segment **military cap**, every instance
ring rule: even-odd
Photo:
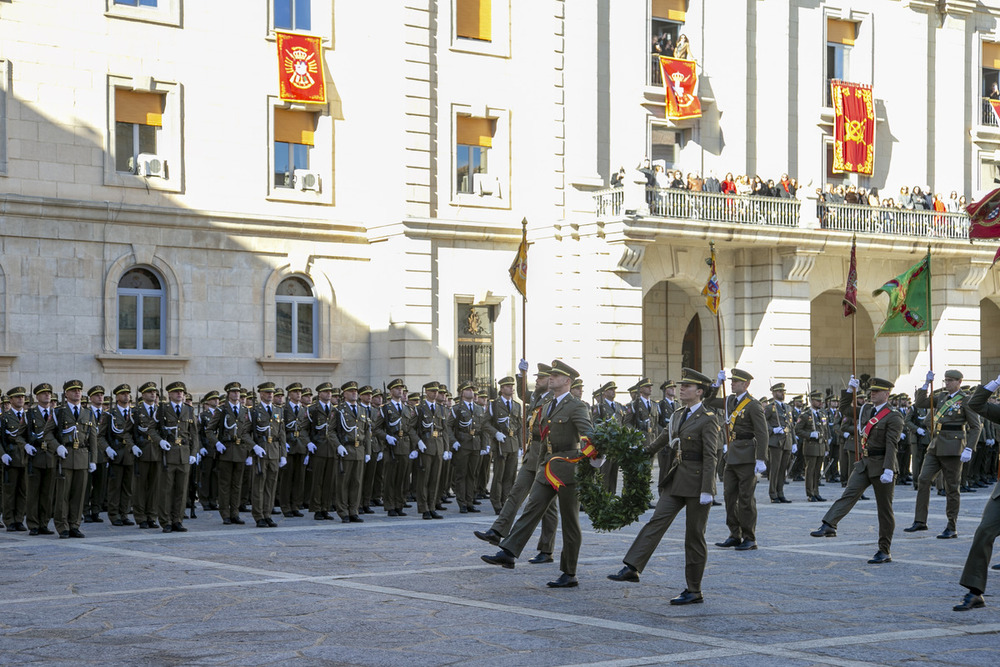
[[[342,384],[340,388],[341,392],[354,391],[358,391],[359,387],[356,381],[351,380],[346,382]]]
[[[945,379],[950,379],[957,380],[961,381],[964,377],[960,370],[954,369],[950,369],[945,371],[944,376]]]
[[[652,381],[647,378],[642,378],[636,383],[635,387],[638,388],[647,387],[652,387]]]
[[[387,389],[392,389],[398,387],[402,387],[405,385],[404,381],[400,378],[395,378],[390,381],[387,386]]]
[[[376,388],[374,388],[371,393],[373,397],[379,396],[383,396],[383,390]]]
[[[702,386],[704,389],[712,385],[712,379],[705,375],[693,369],[687,368],[682,368],[680,384],[692,384]]]
[[[276,388],[274,382],[267,381],[262,383],[257,386],[257,392],[269,392],[273,393]]]
[[[323,382],[316,386],[315,390],[317,394],[321,392],[327,391],[332,392],[333,388],[332,384],[329,382]]]
[[[342,394],[343,390],[339,387],[333,387],[333,388],[331,392],[332,396],[342,396]]]
[[[832,392],[828,390],[825,396],[825,400],[828,400],[826,401],[837,399],[837,398]]]
[[[584,383],[582,379],[583,378],[575,378],[571,384],[571,388],[583,387]]]
[[[969,385],[962,385],[960,388],[961,391],[966,392],[970,391],[971,390],[971,386]]]
[[[303,388],[300,382],[293,382],[285,387],[285,391],[289,392],[298,391],[302,392]]]
[[[598,398],[601,394],[602,392],[600,388],[594,390],[592,394],[594,398]]]
[[[408,401],[419,400],[420,398],[420,394],[416,392],[411,392],[407,394],[407,399]]]
[[[630,393],[633,393],[638,391],[638,384],[633,384],[632,386],[628,387],[627,391]]]
[[[871,377],[869,384],[870,391],[891,391],[895,385],[887,380],[875,377]]]
[[[276,386],[274,390],[274,395],[277,396],[284,396],[286,391],[279,386]]]
[[[212,390],[205,394],[202,400],[207,401],[220,398],[219,391]]]
[[[82,381],[78,380],[70,380],[65,382],[63,386],[63,391],[67,391],[75,389],[83,390],[83,385]]]
[[[371,386],[367,385],[364,385],[358,389],[359,395],[368,394],[370,395],[373,394],[373,390]]]
[[[187,393],[186,387],[184,383],[180,381],[176,381],[167,385],[165,389],[168,393],[178,391]]]
[[[552,368],[550,365],[543,363],[538,363],[537,366],[538,369],[536,373],[536,377],[546,377],[551,374]]]
[[[33,392],[36,397],[39,393],[47,392],[52,393],[53,390],[51,384],[47,383],[40,383],[34,387]]]
[[[785,385],[782,381],[771,386],[770,389],[771,392],[785,391]]]
[[[2,393],[1,395],[0,393],[0,402],[5,403],[5,404],[10,402],[10,399],[6,393]]]
[[[560,360],[557,359],[552,362],[552,367],[550,373],[552,375],[562,375],[575,380],[580,375],[577,371]]]
[[[249,396],[250,394],[249,390],[247,388],[243,388],[241,387],[239,391],[241,398],[245,398]]]
[[[482,389],[477,391],[476,396],[479,397],[488,397],[488,392],[484,389]]]
[[[438,391],[439,389],[438,383],[435,381],[431,381],[426,383],[422,387],[424,391]]]
[[[149,392],[153,392],[157,391],[157,385],[151,381],[147,381],[139,387],[138,392],[142,394]]]
[[[460,393],[464,392],[467,389],[472,389],[473,391],[477,390],[475,384],[471,381],[466,381],[459,384],[457,391]]]
[[[104,387],[100,385],[96,385],[87,390],[87,397],[97,394],[105,394],[106,392]]]
[[[602,393],[606,391],[613,390],[617,390],[616,382],[612,381],[607,382],[598,389]]]
[[[505,377],[500,379],[497,386],[504,386],[511,385],[511,386],[516,384],[516,379],[510,376]]]
[[[809,398],[815,400],[823,400],[824,396],[823,392],[818,390],[814,390],[809,394]]]
[[[303,387],[301,391],[302,395],[305,396],[310,396],[310,398],[313,394],[313,390],[308,387]]]
[[[437,383],[438,389],[439,391],[447,393],[448,392],[446,384],[439,382]]]
[[[733,380],[747,382],[753,380],[753,376],[749,373],[741,369],[733,368],[730,374],[730,379]]]
[[[224,390],[227,393],[234,391],[239,391],[242,389],[241,385],[238,381],[234,381],[225,385]]]
[[[130,385],[126,384],[121,384],[116,386],[113,391],[113,395],[117,396],[119,394],[124,393],[129,394],[131,393],[131,389]]]
[[[898,395],[900,400],[910,401],[911,400],[910,396],[906,393],[901,393]]]
[[[6,395],[8,398],[21,396],[22,397],[26,397],[26,391],[24,387],[19,386],[9,389]]]

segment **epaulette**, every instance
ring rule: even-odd
[[[712,410],[706,408],[702,408],[704,409],[704,414],[708,416],[715,416],[715,412]]]

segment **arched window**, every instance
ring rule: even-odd
[[[276,356],[317,357],[318,343],[317,325],[318,317],[317,301],[314,296],[312,286],[305,278],[294,276],[284,279],[278,286],[275,298],[276,314]]]
[[[151,270],[146,268],[133,268],[124,274],[118,283],[118,351],[122,353],[165,354],[166,297],[161,278]]]

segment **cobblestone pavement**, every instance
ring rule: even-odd
[[[705,604],[671,608],[667,601],[683,588],[683,518],[671,528],[637,585],[607,581],[645,519],[613,534],[592,532],[583,514],[584,538],[577,589],[551,590],[544,584],[558,575],[557,564],[529,565],[527,550],[513,572],[483,564],[478,555],[496,551],[471,533],[489,526],[494,515],[485,502],[483,514],[458,516],[452,504],[444,522],[370,515],[362,525],[278,518],[278,529],[222,525],[216,512],[200,512],[185,535],[85,523],[85,540],[0,533],[0,653],[3,663],[246,665],[294,661],[304,664],[381,665],[520,665],[595,664],[789,665],[932,664],[996,665],[1000,647],[1000,602],[987,596],[987,609],[958,614],[950,609],[965,591],[956,583],[988,492],[963,495],[958,540],[935,540],[944,523],[944,498],[932,496],[930,531],[909,535],[900,530],[911,523],[915,494],[909,486],[896,488],[897,527],[890,565],[872,566],[865,562],[876,550],[875,501],[862,501],[840,525],[835,540],[809,537],[841,487],[828,484],[820,491],[829,502],[806,503],[801,482],[786,489],[792,505],[769,504],[765,485],[758,486],[760,550],[739,553],[710,546],[728,536],[723,508],[713,508],[708,524],[709,560],[704,582]]]

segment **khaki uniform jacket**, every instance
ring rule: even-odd
[[[13,409],[3,413],[0,417],[0,427],[4,432],[4,452],[11,457],[10,467],[25,467],[27,460],[27,455],[23,447],[27,443],[28,427],[28,410],[22,407],[20,419]]]
[[[286,454],[285,446],[286,438],[283,410],[272,403],[270,416],[267,410],[267,406],[260,402],[250,411],[254,424],[254,444],[259,446],[265,450],[265,460],[278,460]]]
[[[659,420],[659,425],[661,430],[665,429],[667,426],[671,417],[679,405],[680,404],[676,401],[665,397],[658,402]]]
[[[294,408],[289,402],[282,405],[284,437],[287,445],[286,454],[306,455],[308,451],[307,447],[309,430],[309,423],[306,409],[299,403],[297,417]]]
[[[505,399],[498,397],[488,404],[493,431],[502,433],[505,437],[504,443],[495,443],[496,450],[501,454],[510,454],[519,451],[522,436],[521,425],[522,419],[521,404],[512,398],[510,398],[512,409],[508,410]]]
[[[628,426],[645,434],[647,444],[651,442],[656,438],[660,431],[659,420],[659,405],[650,399],[648,409],[642,397],[638,397],[631,403],[630,408],[626,413],[624,425]]]
[[[768,446],[790,451],[794,440],[795,424],[792,407],[788,404],[783,402],[771,401],[764,410],[768,429]],[[785,434],[774,434],[773,429],[779,426],[784,428]]]
[[[359,403],[359,406],[364,409],[370,425],[370,433],[369,442],[370,454],[374,460],[377,454],[384,451],[387,445],[383,437],[379,437],[378,432],[384,432],[383,426],[384,416],[380,407],[377,407],[373,404],[366,405]]]
[[[588,406],[581,400],[568,393],[557,404],[553,405],[549,402],[541,407],[540,432],[546,433],[543,443],[545,447],[543,459],[539,463],[537,475],[544,476],[544,463],[554,457],[563,457],[574,458],[573,454],[580,451],[582,438],[593,435],[593,427]],[[567,461],[554,461],[551,465],[551,472],[568,486],[575,485],[575,464]]]
[[[72,470],[87,469],[91,462],[96,462],[97,448],[97,426],[93,413],[89,408],[80,406],[78,418],[74,417],[73,410],[66,404],[55,409],[52,420],[46,425],[45,438],[51,451],[55,453],[58,446],[62,444],[68,451],[67,456],[62,462],[62,468]]]
[[[107,414],[108,418],[108,445],[117,453],[112,463],[117,465],[130,466],[134,464],[135,459],[132,449],[134,442],[134,423],[132,419],[132,408],[128,407],[128,417],[123,413],[116,404]]]
[[[889,414],[882,418],[870,431],[861,461],[865,466],[866,472],[870,478],[876,478],[881,476],[885,469],[890,469],[897,473],[898,469],[896,454],[896,444],[902,431],[904,422],[901,414],[898,410],[892,409]],[[876,413],[875,406],[867,402],[858,412],[861,432]]]
[[[97,425],[97,457],[95,461],[100,467],[108,462],[106,450],[109,445],[109,440],[108,436],[110,419],[109,409],[105,408],[101,408],[99,416],[94,408],[90,408],[94,416],[95,422]]]
[[[207,430],[215,436],[217,442],[221,442],[226,450],[217,456],[218,461],[235,462],[244,462],[249,455],[253,445],[254,428],[249,407],[239,406],[237,415],[228,401],[222,404],[210,421]]]
[[[335,455],[336,445],[330,447],[330,437],[327,432],[328,425],[337,414],[337,407],[328,402],[329,415],[327,414],[321,402],[317,401],[308,406],[307,417],[309,428],[307,442],[312,442],[316,447],[316,452],[311,456],[322,458],[331,458]]]
[[[30,458],[32,466],[36,468],[55,468],[55,462],[54,453],[45,439],[45,432],[52,420],[54,411],[54,405],[50,403],[48,410],[48,420],[43,416],[41,408],[34,405],[28,412],[28,427],[26,431],[27,443],[32,445],[37,450],[34,457],[26,457],[26,461]]]
[[[612,420],[618,420],[620,424],[623,417],[624,410],[624,406],[616,401],[610,403],[602,396],[595,407],[594,412],[594,421],[600,423]]]
[[[416,406],[417,418],[414,431],[413,446],[417,447],[417,440],[422,440],[426,447],[425,453],[429,455],[442,455],[447,446],[446,439],[448,435],[446,431],[446,416],[445,409],[439,404],[429,405],[426,399],[421,399],[420,403]]]
[[[995,424],[1000,424],[1000,405],[989,404],[988,400],[990,396],[990,392],[980,385],[974,392],[968,403],[969,408],[985,419]],[[1000,499],[1000,483],[995,484],[991,494],[991,499],[995,500]]]
[[[391,459],[400,456],[404,457],[408,456],[411,450],[410,435],[410,429],[412,425],[408,421],[412,422],[412,412],[406,404],[405,400],[400,400],[398,408],[391,398],[383,404],[381,410],[382,416],[378,423],[373,425],[373,432],[385,445],[388,454],[385,458]],[[396,439],[396,444],[391,447],[385,437],[390,435]]]
[[[651,455],[668,446],[670,453],[670,466],[660,486],[664,494],[681,497],[699,497],[703,493],[716,496],[716,466],[723,435],[715,412],[703,403],[681,424],[681,420],[688,409],[681,405],[671,417],[666,428],[645,450]]]
[[[938,419],[936,415],[938,410],[949,398],[947,391],[942,389],[934,393],[935,433],[927,451],[938,456],[959,456],[964,448],[975,449],[982,425],[979,415],[968,406],[969,396],[961,392],[962,398]],[[916,392],[915,408],[930,409],[930,402],[926,390],[919,388]]]
[[[347,402],[338,405],[331,415],[327,433],[328,438],[335,455],[339,456],[336,451],[339,445],[343,445],[347,451],[347,455],[341,458],[349,461],[364,460],[365,455],[371,455],[371,423],[361,402],[356,403],[357,413],[357,418]]]
[[[801,442],[804,456],[820,457],[826,455],[830,438],[830,427],[827,415],[823,409],[816,410],[814,414],[811,408],[806,408],[801,413],[794,430]],[[818,435],[818,439],[811,438],[810,434],[815,431]]]
[[[201,447],[196,416],[193,407],[184,404],[180,404],[180,418],[177,414],[174,405],[170,402],[161,403],[160,418],[160,430],[163,438],[170,443],[171,448],[166,454],[167,463],[175,465],[188,465],[189,457],[197,452]]]
[[[487,414],[483,408],[473,402],[471,409],[465,402],[460,400],[454,404],[447,416],[447,427],[462,448],[467,448],[477,451],[481,450],[481,433],[488,418]],[[450,447],[454,441],[450,441],[446,444]]]
[[[757,399],[752,398],[737,418],[730,434],[732,441],[729,445],[726,460],[727,465],[735,465],[753,463],[757,460],[764,460],[768,443],[768,430],[763,408]],[[709,407],[719,411],[722,421],[728,421],[729,417],[739,404],[738,396],[730,395],[726,399],[718,398],[709,401]]]
[[[159,441],[162,437],[159,425],[158,404],[149,405],[141,402],[132,409],[133,422],[135,429],[133,434],[134,444],[143,451],[138,461],[147,462],[161,462]]]
[[[208,428],[217,409],[213,412],[211,409],[207,408],[198,415],[199,425],[199,436],[202,443],[202,449],[204,449],[203,459],[214,459],[218,454],[214,444],[218,441],[217,435]]]

